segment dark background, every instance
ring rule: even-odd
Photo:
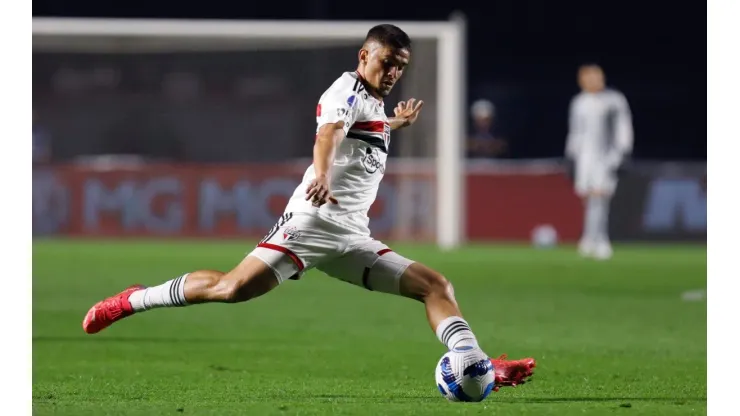
[[[109,2],[82,0],[37,1],[33,5],[33,16],[264,19],[447,20],[454,9],[463,12],[468,20],[468,99],[489,98],[496,104],[498,132],[510,140],[511,158],[562,156],[566,132],[568,103],[577,90],[575,75],[578,64],[596,61],[604,67],[608,83],[625,94],[633,111],[635,134],[635,159],[706,160],[706,33],[705,4],[685,3],[693,8],[666,1],[482,1],[458,0],[454,2],[388,1],[285,0],[280,2],[224,1],[195,2],[143,1]]]

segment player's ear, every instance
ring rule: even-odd
[[[363,47],[359,50],[358,55],[359,62],[361,62],[363,64],[367,64],[369,52],[368,51],[365,47]]]

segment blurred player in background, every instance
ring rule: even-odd
[[[609,206],[617,185],[617,170],[632,150],[633,144],[633,131],[630,108],[623,94],[605,86],[605,76],[601,67],[594,64],[580,66],[578,73],[578,83],[582,91],[571,100],[569,115],[569,130],[566,146],[566,157],[574,167],[575,192],[583,199],[585,206],[584,227],[578,250],[582,256],[608,260],[612,255],[612,248],[608,234],[609,214]]]
[[[375,199],[386,168],[391,131],[412,125],[418,118],[423,102],[412,99],[400,102],[394,109],[394,116],[389,118],[385,111],[384,100],[401,77],[411,58],[411,41],[405,32],[393,25],[379,25],[370,30],[358,54],[359,63],[356,70],[343,73],[321,96],[317,106],[313,164],[309,166],[279,220],[258,245],[232,271],[199,270],[190,272],[154,287],[134,286],[93,306],[82,321],[85,332],[93,334],[130,315],[161,307],[179,307],[212,302],[230,303],[243,302],[263,295],[289,280],[297,280],[308,270],[316,268],[335,278],[369,290],[403,296],[422,302],[425,306],[428,323],[439,339],[449,349],[471,350],[479,354],[481,362],[489,362],[495,374],[494,390],[523,383],[532,373],[535,363],[534,359],[506,360],[504,356],[492,360],[480,348],[474,334],[460,311],[450,282],[440,273],[418,262],[405,258],[371,236],[367,214]]]
[[[468,158],[493,158],[501,156],[507,151],[507,145],[506,141],[496,135],[493,130],[495,118],[495,106],[489,100],[481,99],[473,103],[470,110],[473,121],[473,131],[468,140]]]

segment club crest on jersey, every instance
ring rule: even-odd
[[[386,149],[390,148],[389,147],[390,142],[391,128],[390,124],[386,123],[385,125],[384,123],[383,137],[383,141],[384,139]]]
[[[286,228],[283,231],[283,239],[287,241],[297,240],[301,236],[301,232],[295,227],[291,226]]]
[[[379,170],[380,170],[381,174],[384,174],[385,166],[381,160],[378,151],[377,147],[367,147],[364,155],[361,160],[364,168],[368,173],[373,174]]]

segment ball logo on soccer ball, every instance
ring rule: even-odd
[[[447,400],[455,402],[478,402],[483,400],[491,393],[495,384],[494,369],[489,357],[479,349],[475,348],[458,349],[446,352],[437,364],[435,377],[438,390]]]

